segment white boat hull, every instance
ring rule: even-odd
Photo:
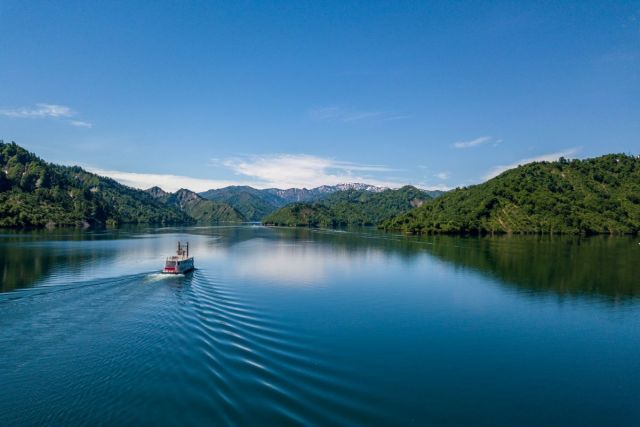
[[[162,271],[162,273],[167,274],[183,274],[194,270],[194,261],[193,257],[191,257],[186,259],[174,261],[168,261]]]

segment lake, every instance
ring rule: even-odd
[[[339,231],[238,226],[176,228],[139,228],[99,231],[62,230],[0,233],[0,425],[356,425],[640,425],[640,248],[638,237],[552,237],[526,236],[474,237],[408,237],[366,229]],[[197,270],[185,276],[165,276],[157,273],[179,240],[189,241]]]

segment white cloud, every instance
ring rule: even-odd
[[[324,185],[332,185],[357,182],[391,188],[398,188],[408,183],[395,179],[380,178],[379,174],[394,171],[386,166],[361,164],[308,155],[281,154],[228,159],[215,162],[216,166],[228,168],[237,175],[239,179],[229,180],[206,179],[175,175],[128,172],[90,167],[86,167],[87,170],[100,175],[110,177],[121,183],[135,188],[146,189],[156,185],[167,191],[175,191],[181,188],[187,188],[197,192],[234,185],[247,185],[257,188],[312,188]]]
[[[250,185],[251,183],[247,182],[203,179],[177,175],[163,174],[151,174],[98,169],[100,168],[87,167],[86,169],[91,172],[99,175],[109,177],[125,185],[136,188],[143,189],[147,189],[156,186],[160,186],[163,190],[173,192],[179,189],[184,188],[197,192],[205,191],[214,188],[219,188],[231,185]]]
[[[385,121],[399,120],[404,119],[411,118],[413,115],[384,112],[382,111],[363,111],[345,108],[337,106],[329,106],[311,109],[310,114],[311,118],[318,121],[335,122],[347,123],[369,119],[375,119]]]
[[[69,123],[70,124],[73,126],[77,127],[92,128],[93,126],[93,124],[88,122],[76,120],[70,120]]]
[[[404,184],[393,180],[383,179],[373,176],[373,173],[389,172],[393,170],[385,166],[375,165],[367,165],[341,161],[310,155],[301,155],[283,154],[281,155],[255,156],[246,158],[230,159],[225,160],[223,164],[232,170],[238,175],[248,177],[257,182],[261,188],[300,188],[304,187],[311,188],[323,185],[333,185],[352,182],[362,182],[379,186],[395,188]]]
[[[30,108],[24,107],[9,109],[0,109],[0,115],[11,118],[38,118],[51,117],[55,118],[66,117],[70,117],[76,114],[73,110],[66,106],[53,104],[39,103]]]
[[[469,148],[478,146],[486,143],[492,140],[492,136],[483,136],[472,140],[464,141],[459,141],[454,143],[453,146],[460,149],[465,148]],[[502,141],[498,139],[498,143]]]
[[[423,185],[418,185],[417,187],[427,190],[430,190],[447,191],[451,190],[456,187],[454,187],[449,185],[443,184],[427,184]]]
[[[450,176],[451,175],[447,172],[441,172],[434,175],[439,179],[443,180],[447,180]]]
[[[558,152],[546,154],[535,157],[522,159],[507,165],[498,165],[493,168],[483,176],[483,180],[488,180],[497,176],[506,171],[528,163],[547,161],[557,161],[561,157],[569,158],[579,152],[581,148],[579,147],[575,147]]]
[[[76,116],[78,113],[69,107],[62,105],[43,103],[38,103],[33,107],[23,107],[4,109],[0,109],[0,116],[2,116],[13,119],[26,119],[49,118],[59,119],[64,118],[68,118]],[[89,122],[77,120],[69,120],[66,122],[73,126],[78,127],[91,128],[93,125]]]

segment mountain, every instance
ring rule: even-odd
[[[219,189],[212,189],[199,194],[207,199],[226,203],[234,207],[249,221],[259,221],[280,208],[290,203],[316,201],[324,198],[336,192],[348,190],[373,191],[383,191],[381,188],[365,184],[352,183],[354,184],[342,184],[334,186],[323,186],[311,189],[302,188],[278,189],[274,188],[266,189],[257,189],[247,186],[231,186]]]
[[[159,199],[170,195],[171,193],[166,192],[162,189],[160,187],[154,186],[154,187],[147,189],[146,192],[150,194],[153,198]]]
[[[113,180],[90,173],[77,166],[69,167],[56,165],[46,162],[14,143],[5,143],[0,141],[0,227],[38,227],[58,225],[112,225],[132,223],[176,224],[193,222],[188,216],[174,207],[168,206],[155,199],[145,192],[122,185]]]
[[[301,188],[292,188],[284,190],[274,188],[263,190],[268,193],[276,195],[284,201],[283,205],[294,202],[310,202],[322,199],[333,193],[350,190],[366,192],[381,192],[387,189],[367,184],[357,183],[346,183],[330,186],[326,185],[317,187],[311,189]]]
[[[434,199],[439,197],[445,194],[446,192],[447,191],[437,190],[425,190],[425,194],[426,192],[430,197]]]
[[[344,183],[331,186],[325,185],[312,189],[318,192],[323,193],[331,193],[339,191],[355,190],[356,191],[381,192],[387,189],[387,188],[361,183]]]
[[[389,190],[366,184],[352,183],[306,189],[270,189],[260,190],[245,186],[234,186],[205,192],[201,195],[185,189],[170,194],[157,187],[144,191],[122,185],[113,180],[90,173],[77,166],[67,167],[48,163],[14,143],[6,144],[0,140],[0,227],[36,227],[60,225],[113,225],[133,223],[170,224],[258,221],[291,203],[308,203],[320,213],[326,208],[330,209],[316,221],[313,214],[307,216],[319,224],[368,224],[405,210],[406,202],[373,196],[393,194],[395,190]],[[421,191],[415,200],[425,200],[429,196]],[[324,199],[331,199],[325,204],[317,204]]]
[[[266,216],[287,203],[278,196],[263,190],[259,190],[246,186],[231,186],[220,189],[213,189],[199,194],[203,197],[210,200],[227,203],[232,206],[237,210],[245,217],[247,221],[259,221]]]
[[[324,199],[313,203],[295,203],[285,206],[264,219],[263,223],[267,225],[335,227],[350,225],[374,225],[385,219],[419,206],[431,198],[427,193],[411,186],[406,186],[396,190],[387,189],[380,192],[374,192],[359,190],[349,190],[334,192]]]
[[[512,169],[482,184],[454,190],[407,213],[399,215],[382,223],[380,228],[415,233],[561,233],[565,234],[622,233],[640,233],[640,158],[623,154],[611,154],[591,159],[532,163]]]
[[[249,186],[231,186],[218,189],[212,189],[199,194],[206,199],[227,203],[237,209],[248,221],[259,221],[283,206],[296,202],[311,202],[323,199],[334,193],[351,190],[365,192],[383,192],[384,188],[358,183],[349,183],[330,186],[322,186],[310,189],[302,188],[279,189],[275,188],[263,189],[256,189]]]
[[[186,189],[181,189],[174,193],[169,193],[164,191],[158,187],[153,187],[145,191],[157,200],[168,206],[176,208],[183,212],[198,223],[235,222],[241,222],[246,221],[245,216],[227,203],[209,200],[202,197],[196,193]]]

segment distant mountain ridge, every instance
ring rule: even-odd
[[[298,202],[311,202],[323,199],[334,193],[348,190],[378,193],[387,190],[384,188],[362,183],[346,183],[330,186],[326,185],[310,189],[302,188],[276,189],[278,188],[258,189],[248,186],[230,186],[218,189],[213,189],[199,193],[203,197],[210,200],[227,203],[239,211],[249,221],[260,221],[268,215],[288,204]]]
[[[384,191],[390,189],[387,187],[381,187],[363,183],[344,183],[331,186],[325,185],[314,188],[321,192],[331,192],[352,190],[359,191],[366,191],[375,193]]]
[[[263,195],[262,198],[266,200],[270,199],[274,202],[276,201],[264,195],[268,194],[280,198],[279,203],[285,203],[315,200],[324,196],[338,191],[355,190],[359,191],[380,192],[388,188],[362,183],[344,183],[335,185],[324,185],[310,189],[304,188],[294,188],[282,189],[276,188],[258,189],[248,186],[230,186],[218,189],[212,189],[199,193],[203,197],[210,199],[217,197],[221,194],[228,194],[242,192],[247,192],[256,195]]]
[[[310,189],[302,188],[279,189],[275,188],[263,189],[258,189],[248,186],[230,186],[218,189],[213,189],[199,193],[203,198],[227,203],[243,214],[248,221],[260,221],[279,209],[292,203],[308,203],[322,200],[336,193],[353,191],[374,194],[389,191],[389,189],[364,183],[346,183],[335,185],[324,185]],[[439,197],[446,192],[437,190],[420,190],[431,198]]]
[[[274,194],[283,199],[286,203],[297,202],[315,201],[335,192],[352,190],[357,191],[363,191],[377,193],[387,190],[388,188],[361,183],[342,183],[344,184],[330,185],[324,185],[310,189],[302,188],[279,189],[273,188],[262,190],[269,193]]]
[[[385,219],[420,206],[427,201],[433,199],[427,193],[412,186],[406,186],[396,190],[388,189],[377,192],[356,189],[332,192],[325,198],[312,202],[299,202],[288,204],[265,218],[262,222],[267,225],[296,226],[331,227],[374,225]]]

